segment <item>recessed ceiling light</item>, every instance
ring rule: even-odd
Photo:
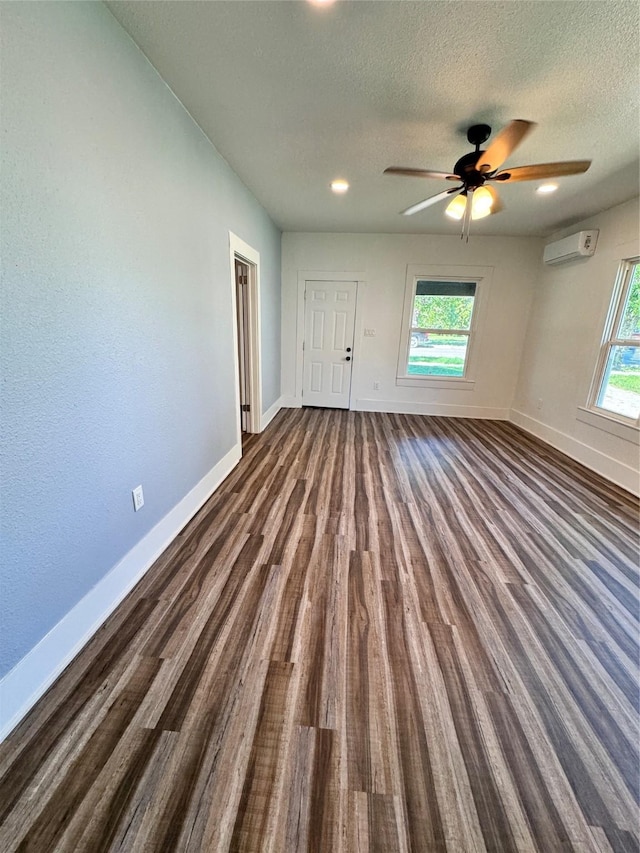
[[[310,4],[315,6],[324,7],[332,5],[335,1],[336,0],[309,0]]]
[[[539,186],[536,190],[537,193],[542,194],[546,194],[554,192],[558,189],[558,185],[554,183],[548,183]]]
[[[349,188],[349,183],[345,180],[341,179],[337,179],[332,181],[330,186],[333,192],[340,194],[347,192]]]

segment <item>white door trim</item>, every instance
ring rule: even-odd
[[[305,290],[307,281],[325,281],[330,282],[353,281],[357,282],[354,340],[354,352],[349,404],[351,410],[354,398],[354,388],[358,388],[359,367],[360,361],[359,357],[363,336],[363,323],[361,306],[364,305],[363,296],[365,292],[366,281],[365,274],[360,271],[338,271],[298,270],[297,299],[296,334],[296,351],[295,390],[294,407],[301,407],[303,403],[303,370],[304,352],[303,348],[305,325]]]
[[[232,297],[234,350],[233,350],[235,385],[234,385],[237,441],[241,441],[238,341],[235,259],[237,259],[247,264],[249,269],[248,280],[248,325],[249,387],[250,410],[247,423],[248,431],[252,433],[259,433],[261,429],[262,398],[260,328],[260,253],[229,230],[230,276]]]

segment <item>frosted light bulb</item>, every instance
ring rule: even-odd
[[[459,194],[453,198],[446,208],[445,213],[448,216],[453,219],[458,220],[462,219],[465,211],[467,200],[466,194]]]
[[[473,220],[483,218],[491,213],[491,208],[493,204],[493,198],[489,190],[484,187],[480,187],[474,191],[472,199],[472,210],[471,215]]]

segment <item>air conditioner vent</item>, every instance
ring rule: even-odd
[[[545,264],[553,265],[567,262],[579,258],[592,256],[595,252],[599,231],[595,230],[581,231],[560,240],[547,244],[544,249],[543,259]]]

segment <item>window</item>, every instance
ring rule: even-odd
[[[406,378],[464,378],[467,373],[468,354],[478,282],[472,281],[436,280],[416,277],[413,282],[410,307],[411,317],[399,375]]]
[[[638,421],[640,414],[640,259],[636,258],[625,262],[621,265],[609,313],[592,393],[591,408],[602,410],[624,421]]]

